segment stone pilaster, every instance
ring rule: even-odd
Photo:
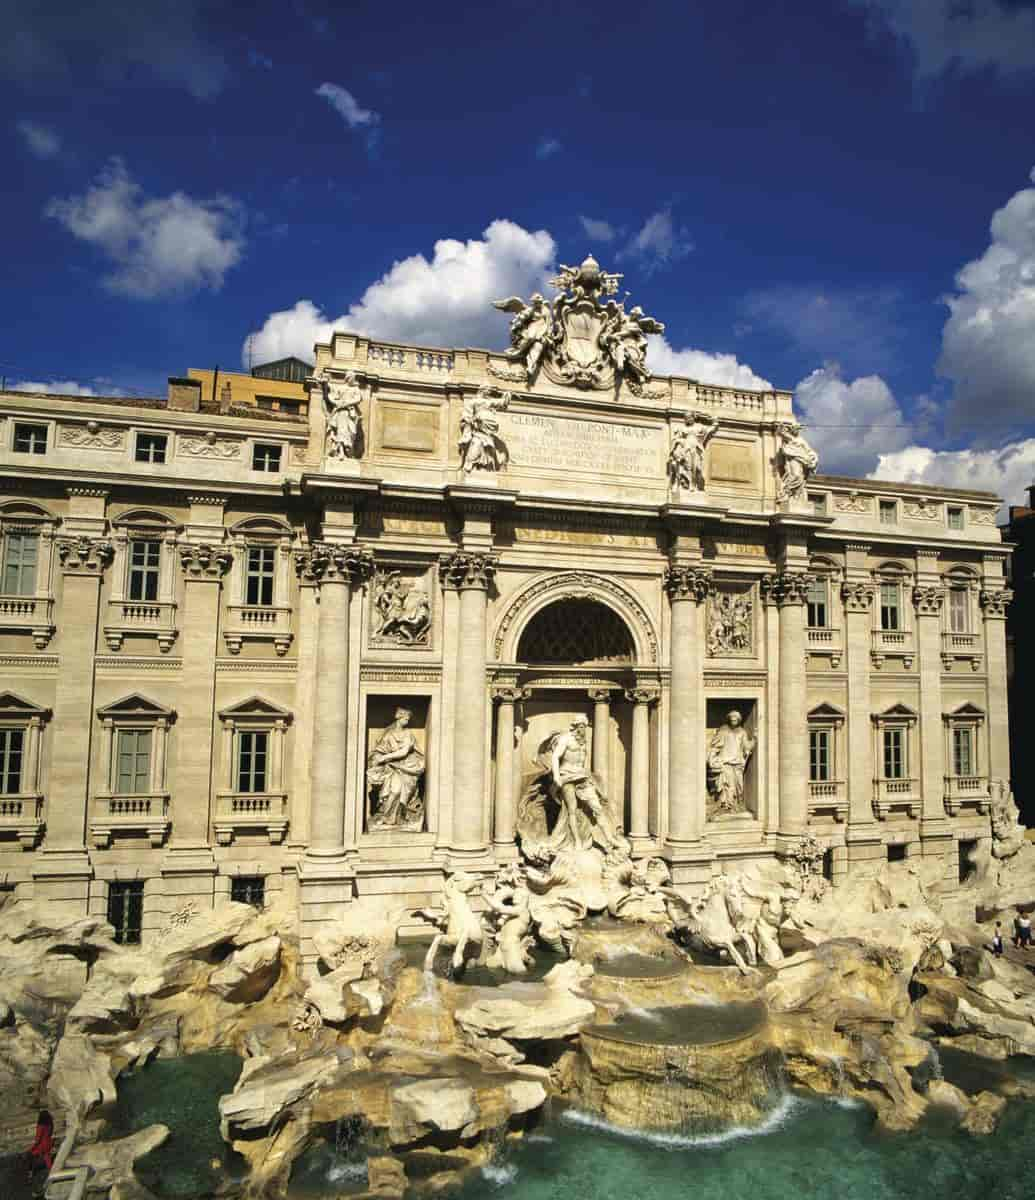
[[[33,869],[36,897],[71,914],[86,914],[92,870],[85,844],[91,786],[92,734],[96,724],[94,709],[94,656],[97,645],[101,582],[114,553],[112,543],[104,537],[81,534],[57,539],[57,553],[63,578],[61,610],[58,616],[60,663],[54,703],[54,735],[50,742],[50,761],[46,815],[46,836],[39,862]]]
[[[763,596],[766,602],[776,604],[779,615],[778,722],[779,740],[779,831],[781,838],[797,839],[804,833],[808,823],[808,748],[806,706],[806,653],[805,624],[808,575],[805,571],[784,570],[763,578]]]
[[[990,717],[988,724],[989,749],[988,756],[988,774],[991,779],[1010,780],[1010,767],[1008,725],[1008,700],[1006,686],[1006,610],[1013,597],[1013,592],[1002,585],[1002,579],[985,579],[979,597],[984,633],[988,687],[987,711]]]
[[[594,713],[592,727],[592,771],[599,779],[605,795],[609,795],[610,723],[610,701],[611,691],[607,688],[595,688],[589,690],[588,695],[594,705]]]
[[[493,840],[496,859],[505,861],[516,858],[515,831],[515,704],[531,695],[530,689],[501,683],[492,688],[492,698],[497,702],[495,799],[493,829]]]
[[[921,798],[921,834],[925,853],[934,852],[936,841],[938,854],[946,851],[946,838],[952,838],[947,826],[944,802],[945,778],[943,712],[941,689],[941,639],[944,592],[937,568],[938,552],[920,550],[917,554],[917,579],[912,596],[915,612],[919,681],[919,782]]]
[[[318,590],[319,574],[314,571],[311,546],[295,553],[295,566],[298,579],[298,597],[296,630],[297,672],[294,706],[294,745],[290,791],[291,810],[288,843],[301,848],[308,844],[312,797],[312,773],[315,718],[315,681],[317,677],[317,663],[319,620]]]
[[[454,718],[452,836],[450,842],[451,855],[465,860],[483,857],[487,850],[485,821],[486,773],[486,613],[487,593],[496,570],[497,556],[486,552],[462,550],[440,558],[439,571],[442,588],[459,592],[459,628],[455,677],[456,691]]]
[[[669,597],[671,616],[671,653],[668,792],[668,831],[665,855],[672,865],[674,883],[700,882],[705,877],[697,867],[711,860],[711,851],[704,841],[706,806],[704,754],[704,712],[701,606],[713,586],[710,572],[700,566],[674,563],[666,570],[665,587]]]
[[[633,704],[630,815],[628,835],[635,853],[641,852],[646,844],[650,842],[649,809],[651,774],[650,731],[650,706],[660,698],[658,688],[650,686],[639,686],[625,691],[626,698]]]

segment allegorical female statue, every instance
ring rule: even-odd
[[[409,709],[400,706],[395,712],[394,722],[380,737],[368,759],[367,770],[367,785],[371,800],[370,829],[399,829],[409,831],[421,830],[423,824],[424,804],[421,788],[425,767],[425,755],[418,749],[413,732],[408,727],[413,715]]]
[[[779,429],[780,443],[778,454],[779,473],[777,495],[778,500],[795,500],[803,497],[808,478],[816,471],[818,464],[818,455],[801,434],[801,426],[796,422],[782,424]]]
[[[507,409],[511,398],[510,393],[483,384],[475,395],[465,397],[460,420],[460,435],[458,445],[464,472],[468,473],[475,469],[497,471],[506,467],[509,460],[507,448],[499,436],[500,424],[498,413]]]
[[[709,742],[707,762],[710,790],[714,799],[714,806],[718,814],[735,813],[745,811],[744,781],[747,764],[758,742],[743,726],[740,711],[733,710],[727,714],[726,722],[714,732]]]
[[[329,457],[341,459],[355,457],[357,452],[360,426],[360,408],[362,401],[362,394],[354,372],[349,372],[343,382],[328,381],[324,390],[327,418],[327,449]]]

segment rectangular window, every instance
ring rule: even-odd
[[[952,588],[949,592],[949,617],[950,631],[954,633],[969,633],[969,594],[964,588]]]
[[[898,583],[882,583],[880,587],[880,609],[881,629],[887,631],[897,631],[901,628],[900,591]]]
[[[905,732],[901,727],[883,730],[883,777],[888,780],[897,780],[906,778],[905,746]]]
[[[897,523],[897,503],[892,500],[879,500],[879,506],[880,524],[892,525]]]
[[[270,472],[279,472],[281,467],[281,459],[282,447],[279,445],[256,443],[253,448],[253,469],[257,471]]]
[[[956,776],[970,777],[976,773],[974,767],[973,740],[973,731],[969,728],[953,728],[952,735],[953,771]]]
[[[236,876],[231,878],[231,890],[230,897],[232,901],[251,905],[260,909],[264,907],[265,901],[265,878],[261,876]]]
[[[154,601],[158,599],[161,545],[158,540],[132,540],[130,544],[130,557],[128,587],[128,598],[133,601]]]
[[[241,793],[265,793],[267,788],[268,732],[243,732],[238,735],[237,791]]]
[[[162,464],[166,462],[168,435],[152,433],[137,433],[135,447],[135,461],[149,463]]]
[[[272,605],[274,597],[275,562],[276,548],[272,546],[254,546],[248,548],[245,600],[246,605]]]
[[[0,729],[0,794],[9,795],[19,795],[21,790],[24,738],[24,729]]]
[[[107,919],[115,931],[115,941],[120,944],[139,944],[141,940],[143,897],[143,889],[144,885],[142,881],[112,881],[109,885]]]
[[[807,602],[807,622],[810,627],[819,628],[825,628],[828,624],[828,580],[822,576],[811,576],[808,581]]]
[[[38,424],[16,423],[14,427],[14,437],[13,448],[17,453],[45,454],[47,446],[47,426]]]
[[[809,733],[809,780],[816,782],[829,781],[832,777],[831,734],[830,729],[811,729]]]
[[[950,506],[947,510],[947,514],[948,528],[952,530],[964,530],[964,512],[963,508]]]
[[[898,862],[905,862],[907,859],[907,847],[906,843],[891,843],[887,845],[887,860],[889,863]]]
[[[3,580],[3,594],[11,596],[17,595],[21,596],[34,595],[36,590],[39,538],[36,533],[8,533],[4,545]]]
[[[115,791],[119,794],[140,794],[150,792],[150,786],[151,730],[119,730],[117,733],[116,758],[116,782]]]
[[[825,494],[810,493],[808,498],[814,515],[823,516],[826,512],[826,498]]]

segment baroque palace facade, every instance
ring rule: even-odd
[[[306,412],[220,411],[195,380],[172,379],[164,401],[4,393],[0,398],[0,665],[0,887],[84,913],[108,913],[125,940],[148,939],[221,896],[255,900],[283,893],[298,909],[305,956],[317,927],[355,897],[382,897],[387,909],[428,904],[451,868],[487,873],[515,857],[527,787],[557,731],[583,726],[599,791],[608,796],[636,856],[663,856],[676,885],[690,892],[732,863],[793,853],[807,832],[819,838],[830,878],[929,857],[950,887],[990,830],[989,801],[1008,774],[1004,559],[994,495],[824,476],[793,418],[790,393],[737,391],[647,373],[644,336],[661,326],[611,299],[618,281],[591,261],[561,271],[556,300],[500,301],[514,319],[507,353],[391,345],[342,332],[317,347]]]

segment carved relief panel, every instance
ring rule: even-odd
[[[709,657],[753,657],[755,650],[755,611],[754,592],[751,584],[719,584],[708,599],[706,634],[706,648]]]
[[[369,643],[371,647],[428,647],[431,643],[433,590],[428,568],[381,563],[377,566],[368,589],[369,598]]]

